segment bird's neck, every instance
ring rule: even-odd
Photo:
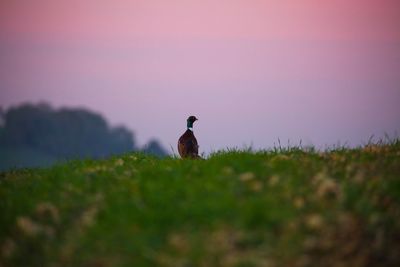
[[[189,130],[193,131],[193,122],[187,121],[187,129],[191,129]]]

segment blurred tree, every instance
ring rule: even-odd
[[[2,107],[0,107],[0,128],[3,126],[5,121],[4,120],[4,113]]]
[[[145,153],[155,155],[159,157],[163,157],[168,155],[168,153],[157,141],[153,139],[148,144],[144,146],[143,151]]]
[[[36,151],[42,155],[47,155],[46,158],[53,158],[58,160],[62,160],[80,158],[103,158],[111,155],[124,153],[137,150],[133,132],[123,127],[110,128],[105,119],[100,115],[84,109],[66,109],[55,110],[45,102],[37,105],[27,104],[11,108],[5,112],[0,113],[3,118],[3,126],[0,125],[0,151],[7,151],[8,156],[0,155],[4,157],[12,158],[11,151],[30,151],[30,155],[35,154],[31,151]],[[147,147],[151,149],[146,152],[162,155],[163,148],[154,140]],[[24,154],[19,152],[18,155]]]

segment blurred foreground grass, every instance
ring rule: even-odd
[[[298,149],[254,153],[237,151],[216,153],[206,160],[159,159],[139,154],[131,154],[100,161],[76,161],[46,169],[35,169],[12,171],[0,174],[0,266],[180,266],[382,266],[400,266],[400,141],[394,141],[390,144],[372,145],[358,149],[338,149],[327,152],[305,151]]]

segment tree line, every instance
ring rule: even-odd
[[[73,159],[92,158],[96,159],[134,151],[141,151],[159,156],[164,156],[168,154],[156,140],[152,140],[143,149],[137,146],[133,132],[124,127],[110,127],[107,122],[101,115],[82,108],[76,109],[68,108],[54,109],[48,104],[43,103],[39,104],[25,104],[16,107],[12,107],[5,111],[0,111],[0,170],[12,167],[24,167],[49,165],[48,158],[51,162]],[[23,154],[28,154],[34,163],[38,157],[46,158],[42,164],[30,164],[29,159]]]

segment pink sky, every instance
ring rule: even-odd
[[[396,0],[278,0],[274,1],[248,0],[188,0],[153,1],[49,0],[24,1],[20,0],[1,0],[0,5],[0,106],[7,107],[24,102],[48,101],[57,107],[66,106],[83,106],[102,113],[113,124],[123,124],[135,131],[138,141],[142,144],[155,136],[166,146],[176,147],[176,140],[185,129],[185,120],[188,115],[196,115],[200,120],[195,126],[195,133],[200,143],[200,150],[207,152],[215,149],[253,144],[255,148],[271,147],[277,139],[321,145],[332,145],[339,141],[360,144],[373,134],[378,135],[400,133],[400,2]]]

